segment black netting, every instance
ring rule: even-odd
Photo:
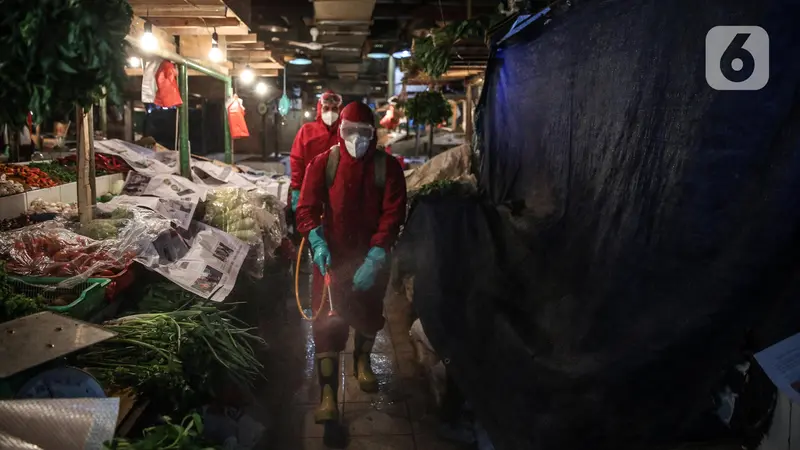
[[[696,418],[707,410],[716,384],[728,366],[740,359],[745,332],[756,328],[758,345],[765,346],[796,331],[800,302],[784,300],[800,292],[791,282],[796,260],[800,214],[800,26],[800,4],[789,0],[639,1],[582,1],[539,30],[523,31],[507,47],[497,50],[489,68],[480,106],[480,183],[485,199],[423,198],[412,211],[398,251],[415,272],[415,305],[431,342],[450,362],[449,368],[500,450],[637,448],[683,439]],[[705,80],[705,36],[709,29],[719,24],[760,25],[770,33],[771,78],[764,90],[745,92],[714,92]]]

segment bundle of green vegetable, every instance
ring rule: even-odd
[[[221,447],[209,445],[203,438],[203,423],[201,418],[196,412],[186,416],[180,424],[174,424],[168,416],[163,418],[164,424],[143,429],[143,438],[135,440],[122,439],[118,438],[104,445],[106,449],[115,450],[213,450]]]
[[[87,369],[107,386],[132,387],[138,394],[151,398],[168,399],[174,405],[184,406],[204,402],[216,396],[217,390],[233,382],[246,390],[261,373],[262,365],[256,358],[251,342],[257,346],[264,345],[264,341],[253,335],[236,319],[214,307],[194,306],[189,309],[167,313],[143,314],[124,317],[103,324],[107,329],[118,334],[115,338],[96,345],[77,355],[76,364]]]
[[[42,311],[45,307],[45,302],[41,297],[37,298],[32,298],[22,294],[15,293],[13,287],[10,283],[5,267],[5,262],[0,261],[0,323],[22,317]]]
[[[208,193],[205,216],[203,222],[228,233],[246,242],[252,243],[261,240],[261,228],[259,224],[259,210],[244,189],[234,188],[224,188]]]
[[[201,297],[191,293],[171,282],[159,282],[149,284],[144,295],[137,305],[137,311],[144,313],[153,313],[175,311],[181,309],[186,305],[193,304],[203,301]]]

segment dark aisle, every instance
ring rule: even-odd
[[[430,402],[425,379],[418,376],[408,332],[410,327],[409,303],[402,296],[389,294],[385,302],[386,326],[377,337],[372,358],[373,368],[379,379],[379,394],[368,394],[361,391],[352,375],[352,334],[340,365],[342,369],[339,398],[343,424],[347,427],[350,438],[347,450],[456,450],[463,447],[438,440],[436,433],[438,424]],[[313,411],[319,399],[319,390],[314,371],[313,339],[310,332],[310,324],[300,319],[293,296],[285,305],[286,319],[279,317],[284,311],[261,315],[259,322],[260,333],[271,346],[265,359],[268,381],[256,400],[265,411],[264,423],[268,428],[263,450],[314,450],[325,449],[322,437],[323,427],[313,423]]]

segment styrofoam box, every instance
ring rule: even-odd
[[[34,190],[19,194],[4,197],[0,197],[0,219],[7,219],[14,218],[26,212],[30,204],[35,200],[40,198],[48,202],[54,202],[73,203],[77,202],[77,183],[69,183],[63,185],[50,188],[40,189]],[[114,174],[97,177],[95,187],[98,196],[108,193],[114,182],[123,179],[122,174]]]

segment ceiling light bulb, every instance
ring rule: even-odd
[[[140,68],[141,66],[141,59],[136,56],[132,56],[128,58],[128,65],[133,68]]]
[[[142,50],[150,52],[156,50],[159,46],[157,38],[154,35],[152,31],[152,24],[149,22],[145,22],[144,27],[144,32],[140,39],[140,43]]]
[[[209,54],[209,59],[213,62],[221,62],[223,59],[223,55],[218,43],[218,35],[215,31],[212,35],[212,39],[211,48]]]
[[[247,85],[251,84],[254,80],[255,79],[255,75],[249,65],[246,65],[245,69],[240,73],[240,80],[243,84]]]
[[[255,92],[260,96],[264,96],[268,92],[268,88],[267,84],[263,82],[259,82],[255,87]]]
[[[396,59],[402,59],[407,58],[411,56],[411,52],[408,50],[401,50],[403,51],[398,51],[392,54],[392,56]]]
[[[304,117],[306,118],[310,118],[311,116],[311,115],[310,111],[305,111],[304,113]]]

